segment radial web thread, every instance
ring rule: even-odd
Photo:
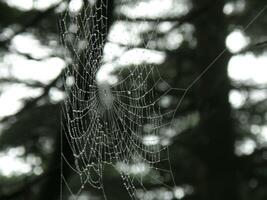
[[[63,44],[66,60],[68,65],[65,73],[63,82],[66,93],[66,98],[63,105],[61,159],[61,170],[62,188],[67,190],[73,199],[78,199],[84,190],[95,188],[103,191],[104,198],[108,199],[105,194],[105,189],[110,186],[104,184],[104,166],[113,166],[119,173],[124,186],[128,192],[130,199],[142,199],[137,191],[141,190],[146,191],[146,178],[153,180],[153,184],[161,185],[172,190],[175,183],[172,173],[168,151],[168,142],[166,142],[164,132],[173,128],[175,114],[189,89],[201,78],[214,63],[213,61],[187,88],[173,88],[161,77],[158,67],[152,64],[136,64],[117,66],[114,71],[115,82],[100,81],[98,77],[100,69],[105,65],[104,50],[109,38],[108,0],[98,0],[94,1],[88,1],[78,9],[70,9],[68,2],[60,21],[61,40]],[[66,180],[65,175],[67,168],[79,177],[81,184],[73,186]],[[145,29],[148,25],[146,21],[128,22],[132,27],[132,31]],[[162,106],[166,96],[175,93],[176,99],[168,106]],[[146,43],[141,43],[142,48],[146,49],[146,45],[154,36],[153,28],[146,36]],[[134,47],[134,39],[122,48],[126,51]],[[150,27],[154,27],[158,23],[154,21]],[[116,59],[108,62],[117,64]],[[225,52],[225,48],[215,61]],[[254,22],[259,14],[251,21]],[[65,199],[62,191],[61,198]],[[249,28],[250,24],[244,28]],[[267,8],[265,7],[260,14]],[[131,2],[129,0],[123,2]]]

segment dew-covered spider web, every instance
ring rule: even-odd
[[[115,1],[109,0],[74,0],[66,1],[60,10],[63,10],[59,25],[61,33],[61,39],[67,64],[63,80],[66,96],[63,107],[61,147],[61,199],[82,199],[83,192],[95,190],[102,194],[104,199],[109,199],[105,192],[111,187],[124,187],[130,199],[142,199],[147,190],[147,186],[163,187],[173,191],[175,185],[174,177],[171,167],[168,147],[170,143],[170,138],[175,134],[176,114],[187,92],[215,62],[213,62],[192,82],[186,88],[176,88],[163,78],[157,64],[149,61],[146,51],[148,45],[153,46],[153,42],[159,22],[155,21],[149,22],[142,20],[123,19],[115,15]],[[114,35],[114,22],[121,23],[120,36]],[[131,37],[124,44],[123,32],[130,32]],[[120,4],[133,4],[137,2],[132,0],[120,0]],[[114,170],[119,174],[120,180],[114,174]],[[216,61],[226,50],[225,50],[214,60]],[[129,56],[122,58],[123,52]],[[251,23],[249,23],[244,30],[248,28]],[[114,198],[118,195],[113,193]],[[260,15],[258,14],[252,22]],[[131,52],[131,48],[136,50]],[[163,199],[159,195],[158,199]]]
[[[146,191],[147,178],[155,185],[161,185],[171,189],[175,185],[169,159],[168,150],[169,141],[163,137],[165,131],[172,133],[172,125],[175,113],[180,104],[185,93],[185,89],[172,88],[161,76],[157,67],[150,63],[142,62],[133,64],[129,63],[120,64],[113,58],[112,63],[118,63],[117,67],[113,67],[113,73],[109,78],[103,79],[102,68],[108,67],[104,54],[109,39],[108,34],[111,27],[110,16],[111,4],[106,0],[85,1],[77,7],[66,4],[66,9],[60,20],[61,39],[63,44],[68,66],[64,76],[64,86],[67,96],[64,103],[62,125],[63,123],[62,148],[61,156],[62,160],[62,190],[67,190],[72,199],[78,199],[84,190],[95,188],[102,192],[105,199],[109,197],[104,194],[109,184],[104,185],[105,180],[104,171],[106,165],[112,166],[120,174],[122,185],[127,191],[130,199],[142,199],[140,191]],[[74,172],[80,180],[80,186],[69,184],[66,178],[68,170]],[[144,21],[133,24],[132,31],[145,29],[149,25]],[[174,100],[174,105],[170,105],[170,99],[166,97],[173,92],[182,98]],[[126,51],[132,48],[135,38],[133,38],[124,49]],[[147,36],[153,38],[153,28]],[[146,44],[141,43],[144,49]],[[66,154],[67,149],[71,149]]]

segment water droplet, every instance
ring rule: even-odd
[[[66,79],[66,85],[69,87],[73,86],[75,82],[75,80],[73,76],[68,76]]]

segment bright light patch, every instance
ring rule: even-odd
[[[0,174],[4,175],[5,176],[19,175],[25,173],[29,173],[31,170],[31,166],[25,162],[25,160],[18,156],[22,156],[25,152],[25,150],[23,147],[20,147],[16,148],[12,148],[5,152],[1,152],[0,155]]]
[[[149,166],[145,163],[136,163],[132,165],[130,165],[120,162],[121,163],[117,163],[116,166],[119,170],[123,172],[128,173],[135,175],[144,175],[148,173],[149,171]]]
[[[123,6],[121,9],[122,12],[130,17],[134,18],[137,17],[145,17],[156,18],[165,16],[176,15],[182,15],[186,14],[189,10],[191,6],[188,2],[189,1],[183,0],[178,1],[176,0],[165,0],[164,3],[160,0],[154,0],[152,1],[141,1],[137,3],[134,7],[130,6]]]
[[[251,133],[255,135],[256,136],[259,143],[261,145],[265,147],[267,143],[267,125],[261,126],[254,124],[252,125],[251,125],[250,129]]]
[[[235,13],[238,13],[242,12],[245,8],[246,3],[245,0],[236,0],[238,1],[230,2],[226,3],[223,9],[224,14],[229,15],[231,15]]]
[[[252,126],[251,124],[250,130],[252,133],[253,134],[257,135],[258,134],[262,131],[261,130],[260,126],[253,124]]]
[[[151,146],[156,145],[158,144],[160,140],[158,136],[156,135],[147,135],[145,136],[144,136],[143,140],[143,144],[147,146]]]
[[[181,187],[176,187],[174,190],[174,196],[178,199],[182,199],[185,195],[185,190]]]
[[[83,5],[83,0],[71,0],[69,4],[69,8],[70,12],[74,13],[78,13],[81,9]]]
[[[141,39],[139,36],[140,33],[146,31],[147,29],[148,31],[151,26],[147,23],[143,22],[144,23],[128,23],[124,21],[118,21],[112,25],[110,31],[108,35],[108,40],[113,42],[115,43],[127,45],[132,44],[136,44],[134,45],[141,43],[142,40]]]
[[[175,130],[176,129],[170,128],[166,128],[164,134],[168,137],[170,138],[175,136],[177,134]]]
[[[148,200],[173,200],[175,198],[173,192],[168,190],[169,188],[167,189],[163,187],[159,187],[159,188],[151,190],[146,190],[138,189],[136,193],[137,199]]]
[[[52,49],[49,48],[40,44],[40,41],[36,39],[33,35],[29,34],[26,34],[22,35],[17,35],[12,41],[12,48],[14,48],[18,51],[22,53],[30,54],[31,55],[35,58],[40,58],[47,57],[52,53]]]
[[[11,115],[17,112],[24,104],[22,100],[26,98],[39,96],[41,94],[42,90],[40,89],[31,89],[28,87],[22,84],[12,84],[14,85],[10,85],[2,87],[2,92],[0,95],[0,118],[4,117],[5,116]]]
[[[62,0],[8,0],[7,2],[9,6],[12,6],[22,10],[26,10],[26,11],[34,9],[42,10],[46,9],[55,4],[60,2]]]
[[[109,83],[107,84],[112,85],[114,84],[118,81],[116,76],[114,75],[112,75],[112,73],[115,68],[115,66],[111,64],[104,64],[106,65],[102,65],[98,71],[96,77],[97,82],[100,83]]]
[[[189,185],[183,185],[181,186],[176,186],[174,189],[174,197],[177,199],[182,199],[187,195],[191,195],[194,191],[193,187]]]
[[[158,30],[163,33],[169,32],[172,28],[174,25],[173,23],[169,22],[163,22],[158,25]]]
[[[75,84],[75,80],[74,76],[69,76],[65,79],[67,80],[65,81],[67,86],[70,87],[74,85]]]
[[[6,27],[7,28],[2,28],[1,32],[0,33],[0,40],[2,41],[7,40],[14,35],[15,32],[14,31],[12,28]]]
[[[61,71],[65,66],[65,63],[61,58],[55,57],[50,58],[40,62],[32,60],[29,60],[21,56],[14,54],[9,54],[4,57],[4,63],[6,66],[10,66],[9,71],[13,76],[19,79],[26,80],[33,80],[40,81],[44,83],[46,83],[54,79]]]
[[[237,90],[231,90],[229,96],[229,100],[231,104],[234,108],[239,108],[244,105],[246,98],[246,96],[239,91]]]
[[[166,96],[163,96],[160,100],[160,105],[164,108],[168,108],[171,104],[172,100],[172,96],[168,96],[170,95]]]
[[[226,45],[229,50],[233,53],[235,53],[239,51],[249,44],[249,40],[244,34],[241,30],[236,30],[231,33],[230,33],[226,39]]]
[[[180,33],[179,30],[175,30],[170,32],[169,33],[166,39],[166,44],[165,44],[168,49],[173,50],[177,49],[182,43],[184,41],[184,37],[183,34]]]
[[[267,99],[267,94],[266,90],[254,90],[250,92],[249,96],[250,100],[254,103],[255,102],[262,101],[266,99]]]
[[[261,127],[260,137],[261,143],[262,143],[266,145],[267,143],[267,125]]]
[[[165,54],[162,52],[136,48],[128,51],[122,55],[118,61],[119,64],[123,66],[132,65],[140,65],[145,63],[148,64],[161,64],[165,59]]]
[[[106,62],[110,62],[119,57],[123,54],[125,48],[123,48],[116,44],[110,43],[109,42],[107,43],[106,44],[104,48],[104,56],[103,60]]]
[[[248,155],[252,154],[257,146],[257,144],[251,139],[247,139],[240,141],[236,142],[235,147],[235,153],[240,156],[241,155]]]
[[[229,15],[233,13],[234,9],[234,5],[231,1],[231,3],[226,3],[223,9],[223,12],[227,15]]]
[[[251,53],[248,54],[240,56],[236,56],[232,57],[229,63],[228,70],[229,76],[234,80],[239,82],[243,82],[247,84],[253,83],[256,84],[266,84],[267,82],[266,73],[267,75],[267,58],[266,54],[261,55],[263,56],[257,57],[255,56]]]
[[[49,92],[49,96],[51,101],[54,103],[60,102],[61,101],[65,99],[65,93],[62,91],[56,88],[51,88]]]
[[[35,3],[33,4],[35,9],[37,9],[42,10],[47,9],[53,5],[57,4],[63,0],[31,0]]]
[[[8,5],[18,8],[22,10],[31,10],[33,7],[33,0],[22,0],[24,1],[20,0],[10,0],[6,2],[8,3]]]

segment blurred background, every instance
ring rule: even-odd
[[[157,66],[163,77],[174,88],[190,88],[175,117],[177,124],[173,130],[165,130],[165,142],[170,146],[170,159],[172,163],[172,170],[177,185],[173,188],[155,185],[152,180],[140,199],[151,200],[171,200],[175,199],[200,200],[263,200],[267,199],[267,74],[267,56],[266,52],[267,36],[267,11],[266,2],[261,0],[137,0],[130,1],[119,0],[110,0],[110,27],[105,45],[103,58],[105,63],[100,77],[108,79],[115,66],[151,64]],[[60,185],[60,148],[59,141],[61,129],[61,104],[65,96],[62,86],[62,73],[67,64],[61,49],[58,25],[58,15],[68,7],[76,12],[83,7],[83,0],[72,0],[67,3],[60,0],[0,0],[0,199],[29,200],[59,199]],[[120,200],[129,199],[124,187],[118,187],[120,177],[109,171],[106,185],[109,189],[108,199]],[[77,200],[103,199],[102,195],[88,188]],[[165,97],[163,107],[172,107],[181,94],[171,94]],[[70,185],[81,184],[72,179],[71,171],[66,178]],[[67,194],[64,199],[69,199]]]

